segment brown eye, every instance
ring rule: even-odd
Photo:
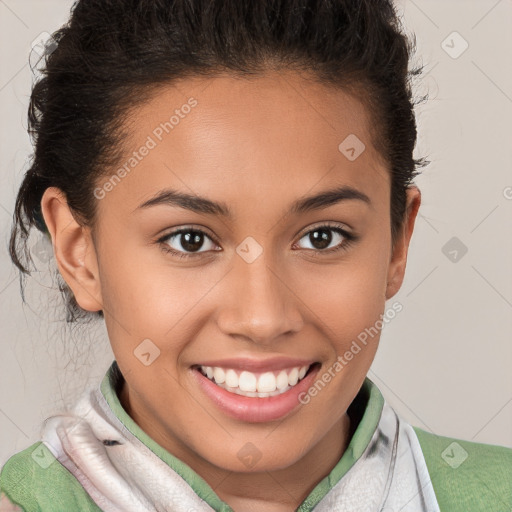
[[[325,225],[321,225],[305,233],[300,240],[304,239],[311,245],[305,249],[307,249],[321,253],[327,253],[329,254],[338,250],[345,249],[353,242],[356,240],[356,236],[337,226]],[[331,247],[334,242],[335,245]]]
[[[199,255],[210,250],[215,250],[216,245],[209,235],[199,229],[185,228],[181,228],[162,237],[158,241],[164,251],[182,258],[192,257],[196,255]],[[206,250],[200,250],[206,245]],[[210,247],[208,247],[208,240],[210,243]]]

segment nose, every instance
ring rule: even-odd
[[[304,323],[300,310],[300,301],[293,291],[293,284],[289,282],[288,274],[270,266],[269,262],[264,251],[254,262],[248,263],[242,258],[235,256],[234,268],[229,273],[223,284],[222,297],[226,298],[220,306],[217,317],[218,326],[222,332],[233,337],[247,340],[262,345],[273,345],[285,335],[289,336],[300,331]]]

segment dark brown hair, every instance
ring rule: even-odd
[[[415,45],[401,30],[399,18],[391,0],[79,0],[73,5],[69,22],[52,34],[52,45],[44,57],[42,76],[33,86],[28,115],[29,129],[34,145],[33,158],[17,195],[10,244],[11,259],[23,274],[30,274],[27,264],[31,260],[27,240],[32,225],[45,232],[40,206],[42,195],[47,187],[54,186],[62,190],[74,215],[84,225],[94,226],[97,199],[92,193],[100,177],[108,175],[122,155],[122,143],[126,136],[123,126],[130,109],[148,98],[160,86],[188,76],[209,76],[226,72],[238,76],[262,74],[271,69],[290,69],[308,73],[321,83],[330,84],[358,96],[373,117],[373,144],[389,166],[391,177],[391,230],[393,242],[404,220],[407,188],[428,160],[412,158],[417,135],[413,101],[410,80],[421,73],[421,68],[409,70],[409,60]],[[61,288],[65,292],[70,320],[86,314],[77,304],[65,283]]]

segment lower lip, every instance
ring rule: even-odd
[[[276,396],[263,398],[242,396],[228,391],[218,386],[213,382],[201,373],[200,369],[194,369],[192,373],[197,377],[200,388],[223,412],[232,417],[243,421],[256,423],[261,422],[266,422],[281,419],[301,404],[299,400],[299,394],[308,390],[320,368],[316,367],[296,385],[286,392]]]

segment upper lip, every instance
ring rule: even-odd
[[[248,371],[252,372],[265,371],[272,371],[296,367],[309,366],[315,363],[317,361],[285,357],[281,356],[267,359],[235,358],[231,358],[219,360],[214,360],[204,361],[193,366],[204,366],[237,369],[241,371]]]

